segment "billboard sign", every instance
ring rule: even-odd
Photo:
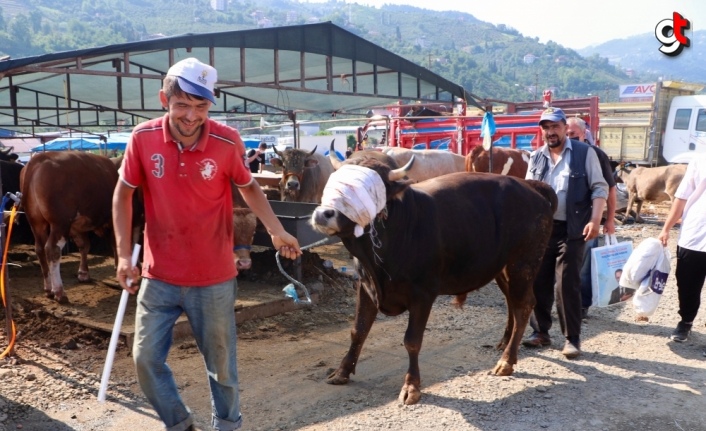
[[[619,90],[619,102],[641,102],[650,101],[654,97],[656,85],[655,83],[647,83],[645,84],[638,84],[620,85]]]

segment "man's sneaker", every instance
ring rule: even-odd
[[[522,341],[522,345],[529,347],[535,347],[548,346],[551,344],[551,340],[548,334],[543,333],[534,331],[529,337]]]
[[[581,353],[580,348],[580,342],[578,337],[569,337],[572,339],[567,339],[563,348],[562,353],[567,359],[574,359],[578,357]]]
[[[676,328],[673,332],[670,338],[674,341],[683,342],[687,340],[693,324],[687,323],[679,322]]]

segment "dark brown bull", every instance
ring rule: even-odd
[[[61,249],[69,238],[73,240],[80,252],[80,261],[78,277],[81,282],[90,280],[87,258],[90,245],[87,233],[92,231],[101,236],[112,229],[111,208],[112,194],[118,179],[118,174],[115,164],[107,157],[81,152],[68,151],[40,153],[34,156],[23,170],[21,180],[22,206],[35,238],[35,250],[39,260],[44,280],[44,289],[47,297],[52,297],[60,303],[65,303],[69,301],[64,293],[60,270]],[[114,246],[114,237],[109,233],[110,239]]]
[[[494,370],[496,375],[510,375],[517,360],[518,347],[534,305],[533,284],[549,238],[557,199],[552,189],[544,183],[490,174],[453,173],[411,185],[403,180],[408,166],[394,170],[372,158],[350,159],[340,165],[334,162],[339,171],[329,180],[323,203],[312,212],[311,225],[325,234],[339,236],[347,249],[355,258],[360,280],[354,326],[351,333],[351,344],[338,369],[329,376],[328,383],[345,385],[354,371],[365,340],[379,311],[392,317],[409,311],[408,327],[403,340],[410,360],[399,398],[406,404],[415,404],[421,396],[418,358],[429,313],[437,295],[456,295],[458,304],[463,304],[466,294],[495,280],[505,296],[508,307],[507,325],[498,347],[504,351]],[[359,237],[355,236],[356,221],[352,221],[337,205],[346,199],[337,202],[332,199],[338,192],[337,184],[355,174],[351,171],[375,172],[384,185],[384,207]],[[355,197],[375,187],[358,187]],[[349,164],[370,169],[362,170]]]
[[[530,155],[528,151],[509,148],[497,147],[492,148],[493,160],[493,168],[492,173],[504,175],[508,175],[524,179],[526,174]],[[489,152],[484,150],[482,146],[478,145],[471,150],[466,156],[465,163],[465,168],[467,172],[490,172],[490,161]]]
[[[270,162],[273,166],[283,169],[280,185],[281,201],[319,203],[327,180],[333,171],[333,167],[328,157],[316,153],[316,147],[310,152],[299,149],[289,148],[281,152],[272,146],[278,158],[272,158]]]

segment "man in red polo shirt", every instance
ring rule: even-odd
[[[113,217],[118,253],[117,277],[122,287],[132,293],[138,292],[133,353],[139,384],[169,431],[193,430],[192,414],[180,398],[174,377],[166,362],[172,339],[172,327],[182,312],[186,313],[207,368],[212,402],[212,427],[217,430],[235,430],[241,426],[236,359],[236,333],[234,309],[237,272],[232,254],[233,239],[231,180],[235,182],[247,204],[260,219],[271,235],[274,246],[286,258],[295,259],[301,252],[296,238],[286,232],[272,210],[264,194],[244,163],[244,144],[236,130],[209,119],[208,112],[215,100],[213,88],[217,78],[216,69],[193,58],[188,58],[173,65],[168,72],[159,95],[162,106],[168,110],[165,116],[137,125],[128,144],[113,198]],[[137,187],[143,188],[145,212],[145,241],[141,283],[127,286],[127,278],[138,280],[141,273],[130,264],[131,244],[132,196]]]

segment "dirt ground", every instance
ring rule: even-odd
[[[305,285],[324,285],[318,304],[300,310],[240,324],[238,347],[244,429],[249,430],[525,430],[651,430],[706,431],[706,373],[704,313],[697,316],[692,335],[686,343],[674,343],[668,338],[679,319],[673,270],[657,311],[647,323],[637,323],[631,303],[591,309],[584,325],[580,359],[568,361],[559,353],[563,344],[557,323],[552,329],[553,345],[539,350],[522,348],[514,376],[500,378],[490,373],[500,354],[493,347],[502,335],[506,314],[504,299],[494,284],[472,293],[462,311],[450,306],[450,298],[438,298],[429,320],[420,359],[423,395],[419,405],[403,406],[397,400],[407,366],[407,355],[402,342],[407,316],[387,317],[380,315],[364,347],[355,375],[347,386],[326,385],[325,378],[338,364],[348,348],[355,303],[354,281],[335,269],[352,264],[341,244],[314,248],[303,264]],[[84,327],[80,322],[99,322],[111,329],[120,292],[116,287],[111,259],[91,256],[92,283],[79,284],[76,279],[77,259],[74,253],[63,258],[62,272],[71,304],[63,307],[43,298],[40,271],[31,248],[13,248],[10,261],[22,265],[9,270],[14,315],[19,333],[15,356],[0,363],[0,430],[159,430],[163,427],[143,397],[135,377],[129,350],[123,342],[119,346],[105,404],[96,400],[109,337],[107,332]],[[203,363],[193,341],[187,336],[176,341],[169,358],[183,397],[193,411],[198,428],[210,429],[210,403]],[[271,251],[256,253],[254,273],[240,278],[238,305],[281,297],[286,280],[278,274]],[[644,238],[657,236],[668,206],[648,204],[643,210],[647,224],[619,226],[618,237],[638,245]],[[669,248],[674,258],[677,233],[674,229]],[[0,348],[8,344],[5,331],[0,331]],[[326,268],[323,260],[330,260],[335,268]],[[127,315],[123,328],[132,324]]]

